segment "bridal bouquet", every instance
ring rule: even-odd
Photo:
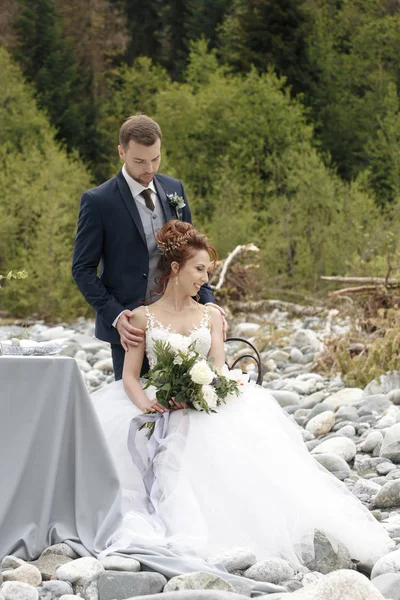
[[[147,380],[144,390],[153,385],[156,389],[157,402],[171,410],[171,401],[185,403],[188,408],[209,413],[216,412],[216,408],[226,401],[227,396],[239,394],[241,388],[247,383],[248,377],[238,369],[230,370],[225,365],[220,369],[214,368],[212,360],[200,358],[195,348],[195,343],[191,343],[178,334],[171,334],[168,341],[156,340],[154,344],[154,350],[157,360],[156,364],[146,375]],[[150,429],[150,437],[154,429],[154,422],[145,423],[142,427]]]

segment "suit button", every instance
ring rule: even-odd
[[[147,274],[145,273],[143,273],[143,277],[147,279]]]

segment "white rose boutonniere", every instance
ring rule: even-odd
[[[186,206],[186,204],[182,196],[177,195],[176,191],[175,193],[166,194],[167,197],[169,202],[170,206],[175,209],[176,215],[179,220],[179,210]]]

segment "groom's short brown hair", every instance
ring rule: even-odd
[[[151,146],[156,143],[157,139],[162,139],[162,135],[160,127],[154,120],[147,116],[142,114],[138,114],[130,117],[124,122],[120,129],[119,136],[120,145],[125,149],[126,149],[130,141],[132,140],[145,146]]]

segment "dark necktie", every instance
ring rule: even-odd
[[[146,207],[152,211],[154,211],[155,206],[151,196],[151,190],[149,189],[145,189],[139,194],[144,198],[146,206]]]

